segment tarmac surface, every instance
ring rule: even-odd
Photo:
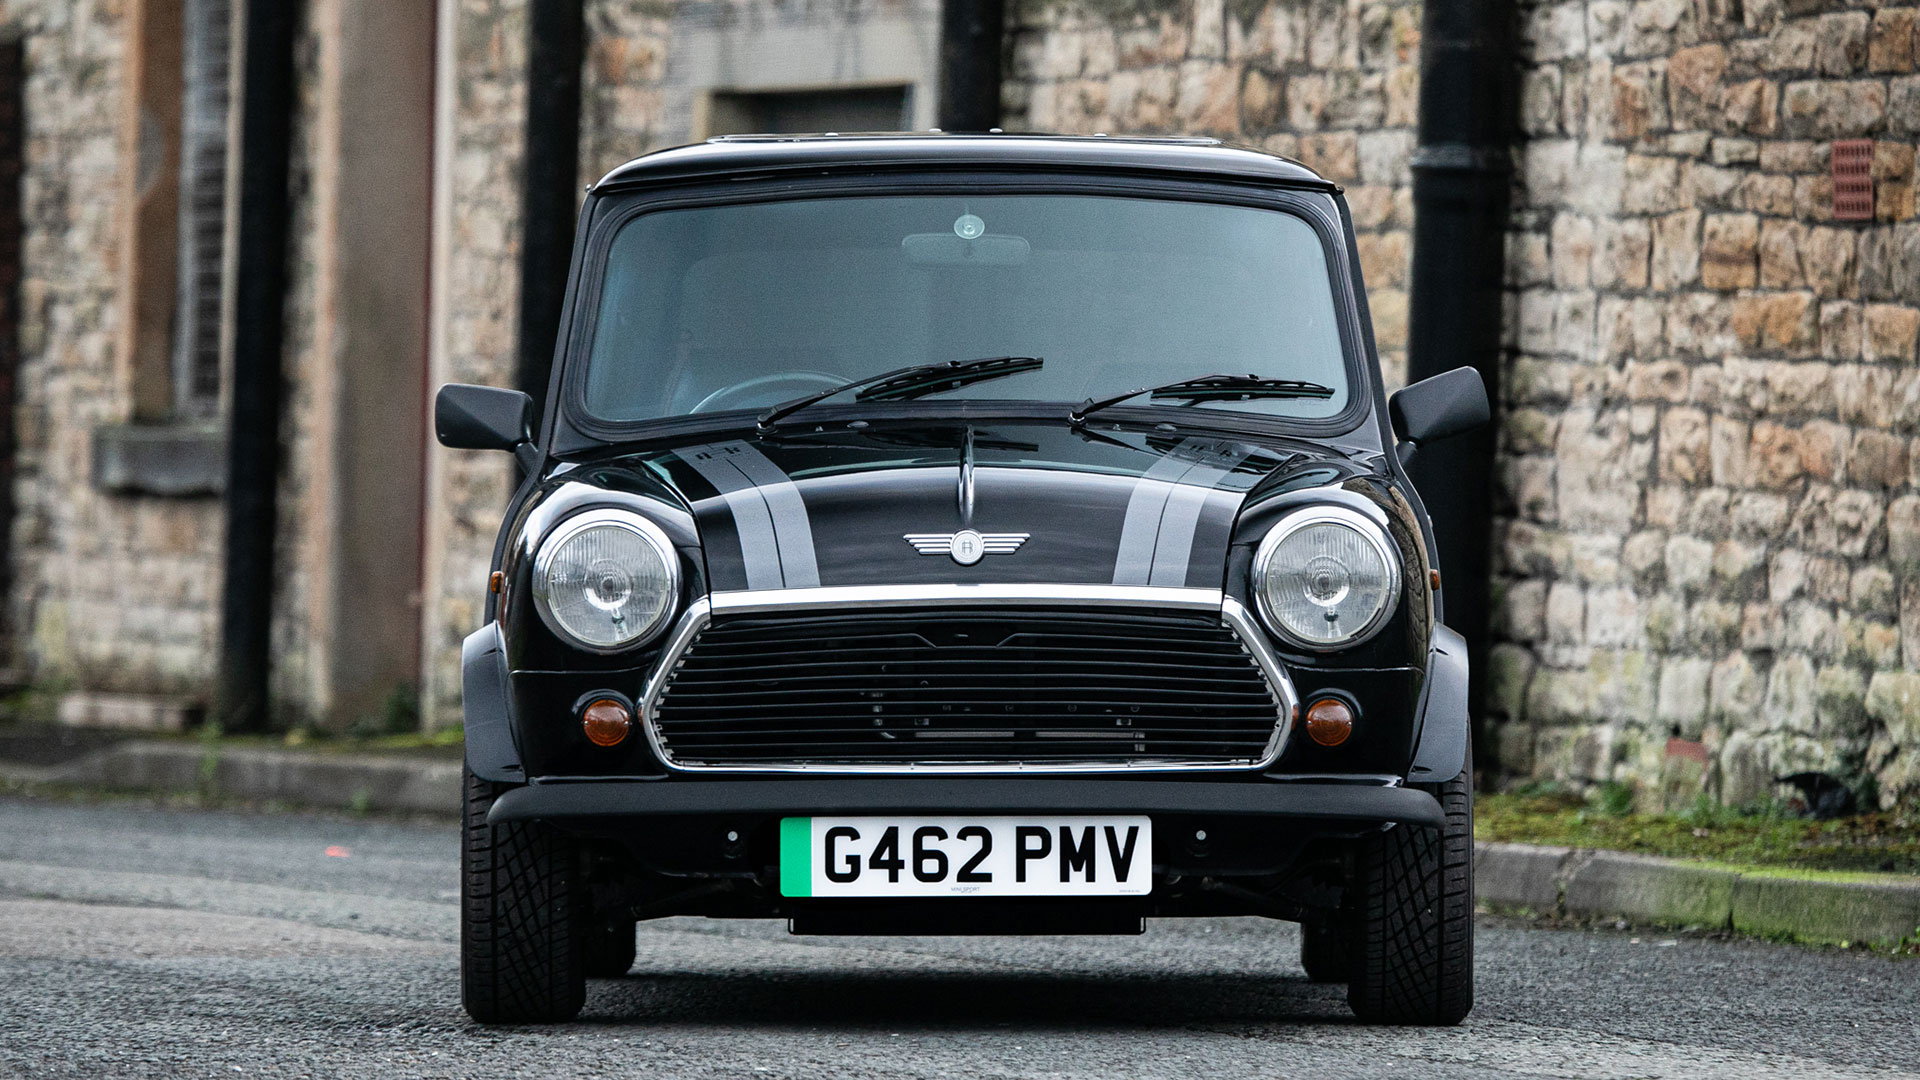
[[[778,924],[677,919],[642,925],[634,975],[592,983],[581,1021],[549,1028],[483,1028],[468,1022],[458,1003],[456,836],[450,825],[0,799],[0,1076],[681,1077],[1316,1077],[1735,1077],[1920,1076],[1920,960],[1661,933],[1547,929],[1483,920],[1478,937],[1478,1007],[1459,1029],[1362,1028],[1346,1014],[1343,988],[1308,984],[1297,963],[1298,935],[1291,924],[1235,919],[1154,922],[1139,938],[790,938]]]

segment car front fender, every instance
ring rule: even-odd
[[[507,662],[499,622],[492,621],[463,640],[462,680],[466,762],[476,776],[487,781],[517,783],[525,781],[525,772],[513,736],[511,692]]]
[[[1418,737],[1408,777],[1409,783],[1441,783],[1457,777],[1464,767],[1472,730],[1469,709],[1469,662],[1465,639],[1451,628],[1436,623],[1430,648],[1429,667],[1420,711]]]

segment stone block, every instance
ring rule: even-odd
[[[1707,660],[1695,657],[1672,658],[1662,666],[1657,699],[1656,715],[1662,723],[1678,728],[1684,737],[1699,738],[1706,720],[1712,664]]]
[[[1888,87],[1879,81],[1858,80],[1854,81],[1800,81],[1787,83],[1782,100],[1782,111],[1786,133],[1791,136],[1805,138],[1840,138],[1857,137],[1871,133],[1887,117]]]
[[[1829,944],[1862,943],[1889,946],[1920,935],[1920,885],[1908,880],[1889,878],[1877,880],[1809,880],[1802,876],[1748,872],[1740,875],[1732,890],[1730,918],[1735,931],[1760,936],[1786,936],[1803,942]]]
[[[1910,748],[1920,745],[1920,672],[1882,670],[1872,674],[1863,703],[1868,715],[1886,726],[1888,735],[1895,746]]]
[[[1822,74],[1834,76],[1849,75],[1863,68],[1868,60],[1868,35],[1870,16],[1865,12],[1826,13],[1820,17],[1816,26],[1815,67]]]
[[[1710,482],[1712,465],[1709,422],[1705,414],[1698,410],[1689,408],[1675,408],[1667,410],[1660,423],[1660,477],[1690,484]]]
[[[1880,497],[1863,491],[1838,489],[1822,485],[1814,485],[1808,490],[1796,512],[1791,531],[1796,541],[1810,550],[1855,559],[1865,554],[1883,518],[1883,509]],[[1845,587],[1842,586],[1840,599],[1845,599]]]
[[[1907,445],[1905,439],[1883,432],[1868,430],[1856,433],[1848,460],[1847,478],[1851,483],[1865,487],[1898,488],[1907,482]]]
[[[1906,76],[1889,80],[1889,130],[1894,133],[1912,135],[1920,132],[1920,76]]]
[[[1763,697],[1763,682],[1761,674],[1753,666],[1744,652],[1736,652],[1712,666],[1709,683],[1710,720],[1730,729],[1751,727],[1758,715]]]
[[[1850,229],[1815,227],[1807,230],[1800,239],[1799,250],[1802,274],[1808,287],[1821,297],[1835,297],[1855,292],[1855,232]]]
[[[1868,36],[1867,70],[1878,73],[1901,73],[1912,71],[1915,66],[1916,28],[1916,8],[1884,8],[1874,13]]]
[[[1580,644],[1582,640],[1585,617],[1585,595],[1578,585],[1557,581],[1550,586],[1547,596],[1545,619],[1546,638],[1551,644],[1566,645]]]
[[[1863,337],[1863,320],[1861,306],[1849,301],[1826,301],[1820,306],[1819,331],[1822,358],[1831,361],[1850,361],[1861,357]]]
[[[1564,887],[1564,907],[1569,916],[1593,918],[1624,918],[1628,920],[1717,929],[1729,925],[1738,874],[1734,871],[1618,852],[1599,851],[1571,868]]]
[[[1867,304],[1863,310],[1863,356],[1867,361],[1912,363],[1916,356],[1916,342],[1920,337],[1920,307],[1890,304]]]
[[[1752,214],[1716,214],[1705,217],[1700,255],[1700,275],[1702,284],[1711,289],[1751,288],[1757,281],[1756,254],[1759,231],[1759,220]]]
[[[1814,421],[1799,429],[1798,436],[1801,469],[1810,479],[1830,483],[1839,483],[1845,481],[1849,446],[1849,432],[1845,427],[1828,421]]]
[[[1785,293],[1741,295],[1733,299],[1730,315],[1730,327],[1737,338],[1749,348],[1796,353],[1805,351],[1817,341],[1817,307],[1810,293],[1789,292]]]
[[[1483,842],[1475,845],[1474,881],[1476,900],[1483,905],[1521,909],[1540,914],[1556,914],[1559,908],[1559,878],[1573,851],[1567,848]]]
[[[1776,488],[1784,488],[1798,479],[1803,472],[1799,431],[1776,423],[1763,421],[1754,425],[1749,455],[1754,481],[1760,485]]]
[[[1539,580],[1523,580],[1512,584],[1505,589],[1498,607],[1503,619],[1502,631],[1509,637],[1522,642],[1535,642],[1545,639],[1547,583]]]
[[[1889,504],[1887,512],[1888,546],[1889,561],[1895,571],[1909,578],[1920,577],[1920,495],[1909,494],[1898,497]]]
[[[1622,219],[1602,219],[1594,225],[1593,263],[1590,279],[1592,285],[1599,288],[1641,289],[1648,285],[1653,232],[1647,220],[1634,218]]]
[[[1518,720],[1524,718],[1527,689],[1536,663],[1532,653],[1523,647],[1503,642],[1491,648],[1488,657],[1488,698],[1493,712],[1500,716]]]
[[[1685,210],[1658,218],[1653,222],[1653,243],[1651,283],[1655,290],[1670,290],[1686,286],[1699,279],[1701,266],[1700,230],[1701,216],[1698,210]]]
[[[1856,668],[1830,664],[1821,668],[1815,680],[1815,711],[1816,729],[1826,738],[1855,739],[1867,734],[1870,717],[1865,705],[1866,679]]]

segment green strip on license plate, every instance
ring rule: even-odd
[[[784,897],[809,897],[812,893],[812,876],[811,853],[812,843],[811,818],[782,818],[780,832],[780,890]]]

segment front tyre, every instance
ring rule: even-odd
[[[461,973],[463,1006],[474,1020],[488,1024],[561,1022],[575,1017],[585,1002],[585,970],[582,952],[582,895],[577,852],[566,836],[539,822],[486,823],[487,814],[504,786],[484,781],[466,770],[463,809],[463,885],[461,931]]]
[[[1474,939],[1471,756],[1458,778],[1427,788],[1441,803],[1446,824],[1439,830],[1402,824],[1366,839],[1359,849],[1349,913],[1351,951],[1348,1000],[1354,1015],[1367,1024],[1450,1025],[1459,1023],[1472,1010]]]

